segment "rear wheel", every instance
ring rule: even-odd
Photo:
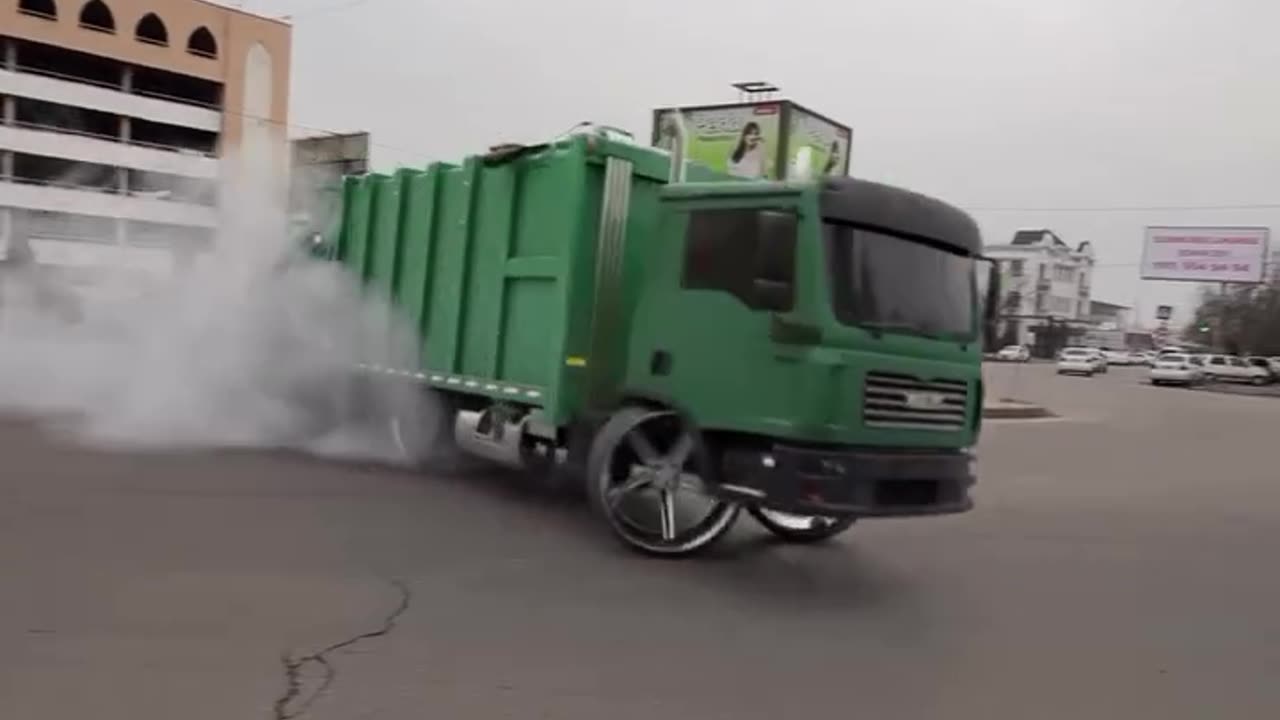
[[[1263,377],[1258,377],[1254,376],[1256,377],[1251,378],[1251,384],[1255,386],[1261,386],[1267,384],[1267,378]]]
[[[421,467],[453,456],[456,451],[453,428],[456,406],[451,396],[435,390],[406,385],[382,399],[389,407],[387,428],[396,450],[404,462],[415,467]]]
[[[774,535],[787,542],[804,544],[825,541],[848,530],[857,520],[851,516],[820,516],[798,515],[755,506],[751,506],[749,511],[753,518]]]
[[[714,463],[699,433],[676,412],[628,406],[616,412],[594,437],[587,465],[587,485],[592,504],[623,543],[642,552],[663,557],[681,557],[706,549],[731,529],[739,513],[739,505],[712,497],[707,490],[715,475]]]

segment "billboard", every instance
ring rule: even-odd
[[[1147,227],[1145,233],[1140,275],[1142,279],[1230,283],[1257,283],[1263,280],[1270,230],[1262,227]]]
[[[655,145],[670,150],[674,135],[671,129],[671,114],[678,111],[683,113],[687,137],[686,158],[720,172],[746,179],[779,179],[778,153],[780,138],[782,107],[778,102],[760,104],[660,110],[655,117]]]
[[[851,133],[850,129],[800,107],[792,105],[790,112],[788,142],[787,148],[791,166],[797,168],[802,147],[809,148],[809,168],[813,176],[847,176],[849,167],[849,156]]]

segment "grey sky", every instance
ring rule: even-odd
[[[292,120],[301,126],[372,131],[378,168],[457,158],[503,140],[537,142],[588,118],[646,134],[652,106],[734,100],[730,81],[765,78],[782,86],[784,94],[854,127],[852,174],[915,188],[973,209],[989,242],[1005,241],[1018,227],[1050,227],[1072,243],[1090,239],[1099,253],[1094,299],[1134,304],[1148,321],[1157,302],[1189,302],[1194,286],[1136,281],[1142,226],[1149,224],[1242,224],[1280,227],[1280,209],[1223,211],[1068,212],[995,212],[977,208],[1166,206],[1280,203],[1280,3],[1273,0],[862,0],[647,0],[640,2],[569,0],[346,0],[244,0],[245,9],[295,17]]]

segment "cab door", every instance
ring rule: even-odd
[[[664,251],[634,316],[627,375],[629,391],[681,407],[703,427],[760,432],[779,432],[771,423],[794,416],[789,404],[797,391],[792,375],[795,365],[778,358],[778,326],[803,315],[810,302],[800,269],[808,253],[805,216],[792,197],[759,197],[747,202],[740,198],[668,203],[660,240]]]

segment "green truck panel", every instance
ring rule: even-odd
[[[634,275],[634,258],[605,258],[619,269],[616,286],[597,287],[597,244],[610,157],[621,170],[615,172],[615,187],[625,186],[632,211],[618,236],[620,253],[643,251],[621,243],[622,238],[651,238],[656,231],[657,204],[669,164],[662,153],[597,137],[578,136],[556,144],[527,150],[507,158],[470,157],[462,165],[434,164],[424,170],[403,169],[390,176],[377,174],[345,178],[337,257],[364,282],[368,291],[387,297],[423,339],[419,369],[436,385],[540,406],[553,424],[564,421],[587,399],[589,386],[619,379],[625,359],[624,293],[629,292],[621,268]],[[709,180],[709,171],[693,170]],[[598,309],[592,298],[606,301]]]

